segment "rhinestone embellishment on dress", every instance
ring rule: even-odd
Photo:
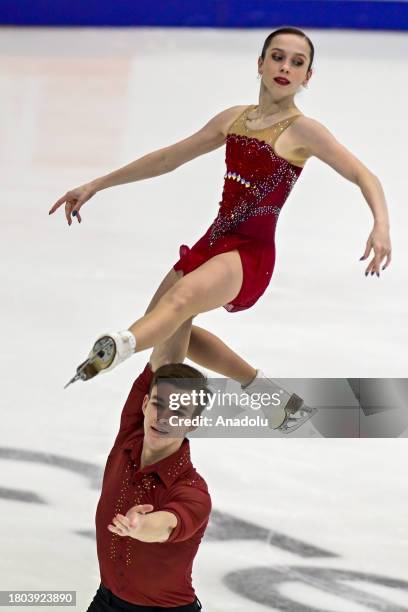
[[[230,171],[225,174],[225,179],[223,195],[218,214],[211,227],[209,238],[209,246],[212,247],[219,238],[234,229],[239,224],[254,216],[272,214],[277,219],[283,205],[298,177],[295,171],[287,161],[277,156],[270,145],[257,139],[242,135],[230,134],[228,138],[228,147],[241,147],[242,154],[249,145],[254,151],[266,154],[274,168],[270,173],[253,180],[242,179],[239,173]],[[284,188],[279,199],[279,204],[267,204],[269,197],[281,184]],[[245,188],[234,187],[234,192],[230,191],[227,180],[231,178],[243,186],[245,180]]]
[[[247,188],[251,187],[251,183],[247,180],[240,176],[238,173],[234,172],[229,172],[224,175],[224,179],[232,179],[242,184]]]

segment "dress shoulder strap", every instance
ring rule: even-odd
[[[228,129],[228,133],[232,133],[250,136],[257,138],[261,135],[263,140],[271,140],[271,137],[278,135],[292,123],[297,117],[302,116],[302,114],[298,113],[264,128],[254,129],[247,128],[246,122],[247,116],[249,111],[258,105],[249,105],[244,110],[233,122]]]
[[[245,126],[245,122],[246,116],[250,109],[254,107],[256,105],[248,105],[239,115],[228,128],[227,133],[237,133],[235,129],[242,129],[243,126]]]
[[[298,117],[302,116],[302,113],[298,113],[264,128],[258,129],[249,129],[246,124],[247,115],[251,109],[256,107],[256,105],[249,105],[244,110],[234,121],[230,126],[228,130],[228,134],[242,135],[247,137],[252,138],[265,142],[274,149],[275,143],[278,139],[281,133],[295,121]],[[293,159],[285,159],[291,164],[303,167],[309,156],[303,157],[304,156]]]

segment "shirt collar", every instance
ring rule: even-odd
[[[155,472],[163,482],[167,488],[172,485],[175,480],[182,474],[187,472],[192,468],[189,439],[185,437],[180,447],[176,452],[153,464],[145,466],[141,471],[144,474]],[[123,451],[130,451],[130,455],[133,461],[139,466],[143,444],[144,436],[141,436],[136,439],[123,446]]]

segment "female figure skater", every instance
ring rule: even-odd
[[[169,172],[192,159],[226,144],[226,170],[223,192],[217,216],[205,234],[191,247],[181,245],[179,259],[161,282],[144,315],[123,331],[105,334],[97,339],[86,361],[79,366],[73,380],[86,380],[101,372],[107,372],[132,354],[160,344],[169,348],[174,344],[199,365],[205,368],[220,348],[218,372],[248,384],[248,370],[239,376],[228,365],[228,348],[215,336],[191,324],[197,314],[221,307],[232,313],[253,306],[266,289],[271,279],[275,260],[274,234],[278,216],[307,159],[314,155],[359,187],[373,214],[374,221],[361,261],[375,251],[365,270],[366,275],[380,274],[380,267],[385,257],[384,271],[391,261],[391,248],[387,208],[381,182],[367,167],[338,142],[325,126],[300,112],[293,99],[300,87],[306,87],[312,75],[314,46],[302,30],[288,27],[275,30],[266,39],[257,65],[261,82],[258,105],[232,106],[213,117],[201,130],[174,145],[157,150],[109,174],[69,191],[54,204],[49,213],[53,213],[64,203],[67,222],[71,225],[73,215],[81,222],[80,209],[95,193],[108,187],[148,178]],[[252,369],[253,386],[264,374],[259,370]]]

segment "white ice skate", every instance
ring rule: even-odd
[[[275,394],[279,395],[280,401],[279,405],[269,405],[260,407],[268,420],[269,428],[278,430],[285,434],[289,434],[296,430],[313,416],[318,410],[305,405],[303,399],[294,393],[291,393],[284,389],[273,380],[267,377],[262,370],[257,370],[256,376],[250,383],[245,386],[241,385],[242,390],[249,395],[265,393],[269,395]]]
[[[128,330],[110,333],[101,335],[95,343],[86,360],[77,367],[76,374],[65,386],[64,389],[70,384],[79,380],[87,381],[98,374],[108,372],[133,354],[136,346],[136,340],[134,335]]]

